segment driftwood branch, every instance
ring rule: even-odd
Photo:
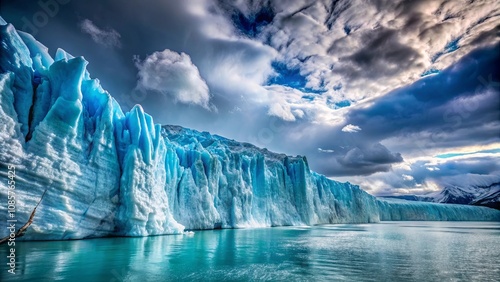
[[[33,221],[36,211],[37,208],[43,199],[43,198],[47,191],[47,188],[42,195],[40,199],[34,208],[27,222],[20,228],[19,228],[15,234],[14,238],[16,238],[24,236],[25,233],[28,228],[33,222]],[[5,237],[0,240],[0,245],[7,242],[11,237],[10,237],[10,233],[9,235]]]

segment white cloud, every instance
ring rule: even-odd
[[[106,29],[102,29],[98,27],[89,19],[86,19],[80,22],[80,27],[83,32],[89,34],[96,43],[103,45],[107,47],[121,47],[120,39],[121,35],[115,30],[110,28]]]
[[[148,56],[142,61],[136,58],[136,65],[139,71],[138,76],[137,89],[145,91],[151,90],[156,91],[171,97],[176,101],[182,103],[199,105],[206,109],[214,108],[209,105],[210,96],[209,89],[207,85],[200,75],[198,69],[191,61],[190,57],[184,53],[177,53],[167,49],[161,52],[156,52]]]
[[[271,64],[276,55],[276,51],[262,43],[245,39],[233,38],[208,38],[206,43],[213,46],[210,48],[205,48],[195,51],[200,61],[198,65],[200,72],[206,80],[211,89],[215,90],[219,95],[225,98],[233,99],[238,96],[242,95],[248,100],[254,103],[261,103],[266,102],[267,98],[266,92],[263,86],[273,71]]]
[[[293,114],[298,118],[303,118],[305,114],[303,110],[299,109],[295,109],[294,111],[293,109]]]
[[[318,148],[318,151],[322,153],[334,153],[335,151],[331,149],[326,149]]]
[[[280,118],[286,121],[295,121],[295,117],[291,111],[290,107],[286,104],[274,103],[269,107],[268,115],[275,116]]]
[[[283,120],[293,121],[298,119],[302,119],[306,122],[317,124],[338,125],[345,121],[342,116],[343,110],[337,110],[328,106],[326,100],[329,98],[320,95],[316,95],[313,93],[307,93],[297,89],[286,86],[273,84],[268,86],[263,87],[265,93],[267,93],[267,99],[262,102],[270,104],[270,108],[274,106],[274,110],[267,113],[272,116],[282,117],[284,116],[288,118]],[[313,100],[307,100],[303,98],[305,96],[314,96]],[[290,113],[285,115],[275,113],[283,112],[283,110]],[[279,109],[277,105],[274,104],[279,103]],[[295,117],[292,119],[291,114]]]
[[[414,180],[413,176],[405,174],[402,175],[403,180],[407,181],[411,181]]]
[[[361,131],[361,128],[358,126],[350,124],[347,125],[342,128],[343,133],[344,132],[353,133]]]

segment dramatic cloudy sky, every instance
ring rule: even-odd
[[[88,60],[90,73],[127,109],[139,102],[159,123],[180,125],[223,135],[233,139],[250,142],[277,152],[306,155],[312,169],[335,179],[352,182],[377,195],[413,193],[418,194],[438,190],[445,185],[486,185],[500,181],[500,38],[500,5],[499,1],[403,1],[399,0],[329,1],[284,0],[276,1],[201,0],[171,1],[135,0],[129,1],[65,0],[15,1],[1,0],[0,14],[19,29],[32,33],[54,53],[58,47]]]

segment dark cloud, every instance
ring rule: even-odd
[[[403,32],[413,32],[414,30],[418,30],[422,26],[422,22],[426,21],[425,20],[425,15],[421,13],[412,13],[407,16],[403,28],[400,30]]]
[[[328,15],[326,19],[325,24],[328,28],[330,30],[331,30],[334,23],[338,20],[342,13],[346,11],[351,5],[348,1],[332,1],[329,3],[325,4],[327,11],[328,11]]]
[[[337,150],[329,150],[330,154],[324,154],[325,150],[321,149],[317,154],[313,155],[311,154],[314,158],[315,167],[319,165],[322,169],[321,172],[331,177],[361,175],[370,175],[377,172],[386,172],[391,170],[392,164],[403,162],[402,156],[398,153],[392,153],[384,146],[379,143],[371,145],[364,145],[361,147],[355,147],[350,149],[345,152],[337,152]]]
[[[217,7],[221,10],[221,12],[229,17],[235,28],[239,30],[242,35],[252,38],[256,37],[261,32],[264,27],[273,22],[276,15],[273,7],[269,1],[252,1],[245,3],[246,2],[241,3],[246,7],[234,7],[234,1],[221,0],[216,2]]]
[[[473,157],[465,159],[459,159],[445,160],[441,163],[433,164],[427,161],[418,161],[411,165],[411,173],[416,183],[421,184],[425,183],[426,180],[431,179],[440,179],[442,181],[451,176],[478,175],[488,175],[496,173],[500,170],[500,162],[497,157],[490,156],[485,157]]]
[[[348,115],[347,122],[363,128],[362,135],[379,140],[397,136],[412,136],[419,133],[421,139],[426,137],[427,146],[445,147],[454,145],[446,142],[455,143],[460,140],[466,143],[472,143],[484,140],[496,139],[499,133],[492,130],[500,126],[500,100],[499,96],[500,78],[500,72],[496,66],[500,64],[500,53],[499,45],[476,51],[465,57],[453,66],[437,74],[422,79],[413,84],[394,91],[375,101],[370,107],[352,110]],[[428,138],[434,136],[435,141]]]
[[[398,30],[381,27],[373,31],[367,31],[361,36],[364,43],[363,47],[349,56],[341,59],[351,61],[355,67],[350,70],[345,68],[350,79],[363,77],[372,79],[376,79],[388,76],[392,76],[398,73],[403,69],[408,69],[416,65],[420,64],[419,60],[421,56],[415,49],[399,42]]]
[[[404,161],[399,153],[394,154],[390,152],[387,148],[379,143],[377,143],[368,147],[361,148],[357,147],[350,150],[341,158],[338,159],[339,163],[344,166],[358,170],[357,174],[366,174],[369,172],[374,172],[379,170],[386,171],[388,170],[391,164],[396,163]],[[362,172],[367,168],[369,168],[368,172]]]
[[[480,45],[486,43],[486,44],[493,41],[495,39],[500,37],[500,24],[493,28],[494,29],[484,31],[480,33],[475,37],[471,43],[475,45]]]

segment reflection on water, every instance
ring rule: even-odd
[[[381,224],[329,225],[310,227],[301,227],[200,231],[191,236],[180,235],[143,238],[112,238],[71,241],[39,242],[18,242],[16,249],[17,267],[15,276],[7,272],[7,246],[0,247],[0,259],[2,263],[0,281],[158,281],[181,280],[286,280],[293,281],[297,280],[402,281],[438,281],[442,280],[483,281],[495,281],[500,275],[500,248],[498,244],[500,237],[500,223],[470,222],[386,222]]]

